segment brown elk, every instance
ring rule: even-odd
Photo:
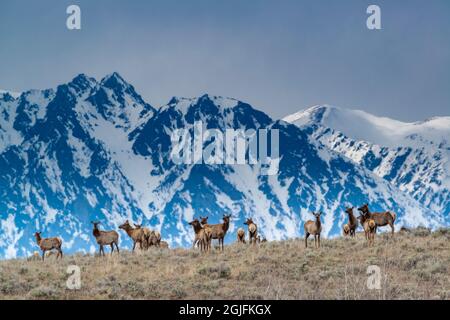
[[[253,221],[251,218],[247,218],[247,221],[243,223],[248,226],[249,238],[249,243],[252,244],[252,243],[255,244],[257,243],[258,234],[257,236],[257,226]]]
[[[223,215],[223,222],[224,223],[211,225],[207,223],[208,217],[201,217],[201,224],[204,228],[206,226],[211,228],[211,239],[218,239],[219,243],[219,246],[223,252],[224,248],[224,238],[228,230],[231,215]]]
[[[364,215],[366,219],[373,219],[375,222],[377,227],[382,227],[388,225],[391,227],[391,231],[392,237],[394,234],[394,229],[395,231],[394,224],[396,219],[396,215],[394,212],[390,211],[383,212],[377,213],[372,213],[370,212],[368,204],[365,204],[361,207],[357,209]]]
[[[193,221],[189,222],[189,223],[193,228],[195,235],[195,236],[193,244],[193,249],[197,243],[201,251],[205,251],[209,250],[209,245],[208,243],[210,239],[211,232],[209,228],[206,228],[209,230],[205,232],[205,228],[203,227],[202,226],[198,219],[194,219]]]
[[[245,238],[245,232],[243,228],[239,228],[237,231],[237,239],[238,243],[244,243],[244,244],[246,243]]]
[[[132,252],[134,252],[137,243],[139,243],[141,251],[143,249],[143,245],[145,240],[144,237],[144,230],[141,228],[135,228],[131,226],[128,220],[126,220],[123,224],[118,227],[123,230],[127,233],[127,234],[132,240],[133,241],[133,245]]]
[[[344,224],[343,229],[343,235],[345,236],[349,236],[350,234],[350,226],[348,224]]]
[[[61,239],[56,237],[48,238],[41,238],[41,232],[36,232],[35,235],[36,241],[38,245],[42,251],[42,261],[44,261],[46,251],[52,250],[54,249],[58,251],[57,257],[58,259],[58,255],[62,260],[63,255],[62,248],[61,250],[62,245],[62,241]]]
[[[152,246],[160,247],[161,243],[161,236],[159,232],[157,231],[155,231],[151,230],[147,238],[147,243],[149,247]]]
[[[135,224],[135,228],[138,229],[142,229],[143,235],[143,243],[144,247],[146,250],[151,246],[155,246],[159,247],[160,245],[161,240],[161,236],[160,232],[151,230],[148,228],[140,226],[142,225]]]
[[[310,235],[314,235],[314,239],[315,247],[321,248],[320,247],[320,236],[322,229],[320,217],[322,213],[321,212],[313,213],[315,212],[311,213],[316,217],[315,221],[309,220],[304,224],[305,236],[305,246],[307,249],[307,240],[309,236]]]
[[[377,226],[375,221],[367,216],[362,215],[358,217],[358,218],[363,228],[365,235],[365,237],[369,244],[369,246],[373,244],[374,242],[375,235],[377,230]]]
[[[351,237],[354,237],[356,233],[356,230],[358,226],[358,221],[356,217],[355,217],[353,213],[354,207],[350,207],[352,208],[346,208],[345,212],[348,214],[348,219],[349,233]]]
[[[368,230],[368,236],[369,246],[373,246],[374,244],[376,231],[377,227],[376,223],[374,219],[369,219],[364,223],[368,226],[364,228],[367,228]]]
[[[96,239],[96,241],[99,245],[99,254],[104,256],[105,255],[103,246],[108,245],[110,245],[111,249],[111,254],[112,256],[114,249],[114,245],[116,248],[118,253],[120,253],[119,247],[118,246],[118,242],[119,234],[115,231],[114,230],[110,231],[103,231],[99,230],[98,226],[101,222],[93,222],[92,220],[93,228],[93,234]]]
[[[169,248],[169,246],[168,242],[164,241],[161,241],[160,244],[160,248],[167,249]]]

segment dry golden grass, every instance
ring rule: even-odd
[[[177,249],[173,250],[156,249],[138,253],[122,252],[120,256],[102,258],[85,255],[66,256],[62,261],[55,261],[53,257],[47,261],[8,260],[0,262],[0,299],[450,299],[450,266],[450,230],[446,229],[431,233],[424,229],[405,233],[397,233],[393,240],[386,234],[376,236],[375,247],[368,248],[362,234],[358,234],[356,239],[342,238],[322,241],[322,249],[305,248],[303,239],[264,243],[256,246],[237,244],[226,247],[224,254],[214,250],[209,254],[202,254],[196,250]],[[368,290],[366,283],[368,278],[367,269],[370,264],[379,266],[382,273],[381,290]],[[69,265],[80,266],[82,286],[80,290],[68,290],[65,282],[69,276],[66,272]]]

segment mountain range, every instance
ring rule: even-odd
[[[448,188],[448,118],[442,117],[415,124],[405,124],[356,111],[326,106],[315,107],[278,120],[239,100],[209,95],[193,98],[173,97],[167,105],[157,108],[149,104],[116,72],[98,80],[82,74],[54,89],[25,91],[18,95],[0,92],[0,258],[9,258],[28,255],[37,248],[33,236],[36,230],[42,231],[44,236],[61,236],[65,252],[92,252],[96,250],[90,220],[100,220],[104,229],[115,229],[126,219],[158,229],[171,246],[190,246],[194,235],[188,221],[205,214],[211,223],[219,223],[223,214],[233,214],[226,242],[234,241],[238,229],[247,217],[252,217],[263,236],[271,241],[302,236],[303,222],[312,218],[311,211],[322,210],[323,236],[332,237],[341,234],[341,224],[346,220],[345,207],[368,202],[373,210],[391,209],[399,215],[396,225],[438,227],[448,224],[449,203]],[[171,132],[181,128],[191,129],[196,121],[202,121],[207,129],[258,129],[279,130],[279,173],[273,176],[261,175],[258,165],[248,164],[237,165],[175,164],[171,161]],[[128,237],[120,230],[121,246],[131,246]],[[393,133],[381,134],[386,129],[396,129]]]

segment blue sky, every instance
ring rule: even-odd
[[[82,72],[99,78],[116,70],[135,86],[148,102],[157,107],[168,102],[172,96],[198,96],[206,93],[234,97],[247,102],[277,118],[310,106],[325,103],[362,110],[407,121],[414,121],[438,115],[450,115],[450,0],[409,0],[381,1],[349,0],[336,1],[320,0],[248,0],[160,0],[98,0],[76,1],[54,0],[27,1],[19,0],[0,0],[0,88],[19,91],[31,88],[49,88],[70,80],[77,74]],[[82,11],[82,31],[69,31],[66,27],[66,7],[71,4],[78,4]],[[381,6],[383,30],[371,31],[366,28],[366,9],[370,3]]]

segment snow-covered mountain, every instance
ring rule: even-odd
[[[174,98],[166,105],[158,109],[152,107],[116,72],[99,81],[82,74],[55,89],[26,91],[16,98],[9,95],[0,96],[0,258],[26,255],[36,248],[32,234],[37,230],[43,231],[44,236],[62,236],[66,252],[96,250],[95,242],[91,234],[90,220],[101,220],[105,229],[115,228],[126,218],[156,228],[174,246],[185,246],[191,244],[192,232],[188,222],[195,216],[208,215],[211,222],[219,222],[225,212],[233,215],[227,242],[234,241],[236,228],[241,227],[245,217],[252,216],[258,224],[260,232],[269,239],[280,239],[302,235],[302,223],[311,217],[309,211],[323,210],[324,236],[336,236],[345,217],[343,209],[347,205],[369,202],[374,210],[388,208],[396,211],[399,216],[398,225],[423,225],[435,227],[446,223],[445,216],[424,206],[363,166],[359,165],[311,138],[308,131],[283,121],[275,121],[265,114],[238,100],[207,95],[197,98]],[[258,165],[208,165],[204,164],[178,165],[171,161],[171,131],[182,128],[192,129],[194,122],[201,120],[208,129],[278,129],[280,158],[278,175],[261,175]],[[122,247],[131,245],[124,233],[120,230]]]
[[[326,146],[362,165],[376,174],[397,186],[401,190],[411,195],[425,206],[448,217],[450,209],[450,117],[436,117],[421,122],[407,123],[383,117],[378,117],[362,111],[345,109],[326,105],[313,107],[288,116],[283,120],[297,125]]]
[[[9,95],[14,98],[18,98],[19,97],[21,93],[7,90],[1,90],[0,88],[0,96],[7,95]]]

